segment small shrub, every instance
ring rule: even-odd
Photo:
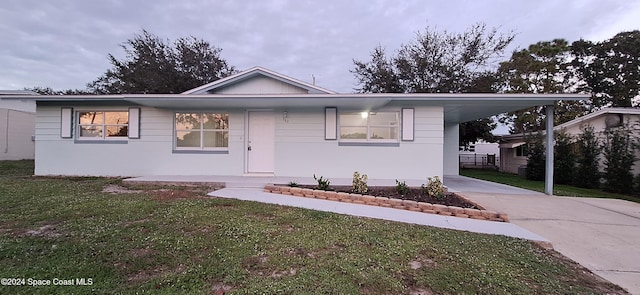
[[[406,181],[403,181],[401,182],[396,179],[396,186],[395,188],[397,192],[401,195],[404,195],[408,193],[409,191],[409,189],[407,185],[406,186]]]
[[[323,178],[323,176],[322,176],[319,178],[316,177],[314,173],[313,178],[318,182],[317,189],[320,190],[329,190],[330,182],[328,179]]]
[[[295,181],[290,181],[288,185],[290,187],[297,187],[300,185]]]
[[[368,186],[367,184],[368,176],[365,174],[360,175],[357,171],[353,173],[352,190],[355,193],[362,194],[366,194],[368,191]]]
[[[432,178],[430,177],[427,178],[427,183],[426,185],[422,185],[423,192],[432,197],[440,199],[444,197],[444,187],[442,182],[437,175]]]

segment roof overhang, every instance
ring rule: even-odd
[[[559,100],[587,100],[591,95],[583,94],[473,94],[469,93],[455,94],[418,94],[316,94],[252,95],[188,94],[142,94],[120,95],[45,95],[28,97],[40,103],[74,103],[78,102],[87,103],[122,103],[159,108],[180,110],[195,109],[234,109],[285,108],[289,109],[304,108],[336,107],[353,110],[373,110],[388,106],[405,107],[434,106],[441,106],[444,110],[445,122],[460,123],[488,117],[506,112],[519,110],[535,106],[552,105]],[[25,99],[25,96],[17,97],[15,99]]]
[[[521,141],[517,142],[515,142],[503,143],[499,144],[499,148],[515,148],[523,145],[527,142]]]

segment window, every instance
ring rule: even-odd
[[[219,113],[197,113],[175,113],[175,149],[180,150],[228,150],[228,138],[229,114]]]
[[[528,155],[528,148],[526,144],[525,145],[521,145],[517,147],[516,148],[516,156],[521,157],[527,157]]]
[[[120,139],[128,137],[129,121],[129,115],[128,111],[106,111],[94,112],[91,111],[87,112],[78,112],[78,139],[99,140],[116,139]]]
[[[366,142],[398,142],[398,112],[362,112],[360,113],[340,113],[339,119],[340,141]]]

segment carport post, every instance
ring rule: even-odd
[[[546,107],[546,153],[545,194],[549,195],[553,195],[554,165],[554,106],[552,105],[547,105]]]

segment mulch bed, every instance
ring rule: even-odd
[[[390,198],[415,201],[448,206],[452,206],[464,208],[479,209],[476,205],[469,202],[453,193],[448,193],[441,198],[434,198],[423,193],[422,188],[410,188],[406,194],[402,195],[398,193],[395,187],[382,187],[370,186],[368,189],[367,195]],[[352,186],[331,186],[331,191],[352,193]],[[304,188],[315,189],[318,187],[311,185],[300,185],[299,187]]]

